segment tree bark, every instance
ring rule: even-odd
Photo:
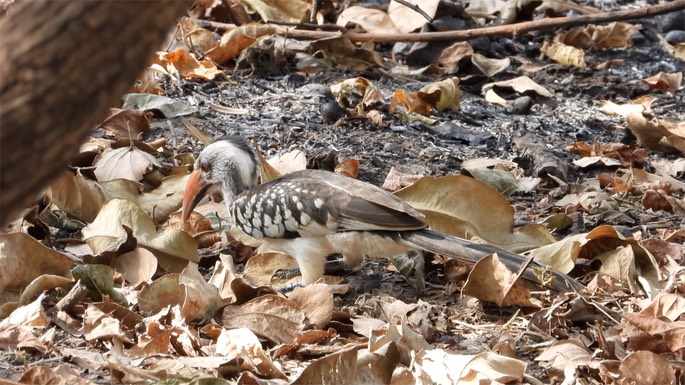
[[[25,207],[34,202],[38,192],[63,170],[69,159],[76,155],[78,147],[94,126],[103,119],[108,108],[120,105],[120,99],[143,69],[154,49],[158,48],[175,21],[193,1],[28,1],[15,3],[0,20],[0,225],[4,225]]]

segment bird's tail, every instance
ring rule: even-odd
[[[406,242],[418,248],[448,257],[459,259],[473,264],[486,256],[495,253],[506,267],[512,271],[517,272],[528,263],[528,258],[522,256],[491,245],[477,243],[431,230],[424,229],[420,230],[399,232],[399,236]],[[526,269],[521,276],[525,280],[560,292],[575,291],[583,289],[584,285],[575,279],[565,274],[533,261],[527,265]],[[552,279],[548,279],[535,273],[534,268],[542,271],[547,270]]]

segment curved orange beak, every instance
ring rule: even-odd
[[[182,206],[182,219],[185,223],[193,210],[203,198],[211,185],[207,183],[206,179],[203,178],[200,170],[195,170],[190,175],[184,194]]]

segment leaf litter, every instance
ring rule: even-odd
[[[217,37],[198,20],[181,22],[186,44],[159,53],[144,76],[166,93],[162,96],[132,95],[100,125],[82,158],[45,190],[37,210],[31,210],[0,239],[2,375],[22,383],[195,383],[199,381],[251,383],[523,383],[537,377],[553,383],[680,383],[684,377],[682,329],[683,198],[683,116],[676,106],[683,100],[681,44],[635,39],[642,26],[625,22],[582,27],[533,40],[525,35],[496,41],[498,50],[473,42],[396,45],[391,51],[339,37],[312,42],[276,40],[280,25],[242,26]],[[253,137],[263,152],[263,181],[306,166],[324,168],[384,186],[425,213],[431,228],[518,253],[581,279],[588,288],[582,292],[557,293],[528,286],[493,253],[471,267],[443,255],[402,256],[391,266],[388,261],[368,261],[355,271],[282,295],[273,278],[293,266],[291,257],[273,253],[233,230],[218,196],[201,206],[188,224],[179,223],[177,212],[188,172],[200,145],[227,132]],[[347,8],[339,12],[338,25],[377,34],[447,25],[459,13],[442,2],[391,2],[387,10]],[[508,140],[523,129],[549,137],[553,163],[575,165],[572,179],[536,171],[528,164],[546,151],[514,157],[524,146]],[[471,1],[467,23],[488,23],[499,15],[505,24],[529,16],[529,3]],[[305,2],[250,1],[247,9],[257,21],[299,22],[308,10]],[[596,4],[544,1],[533,12],[594,14]],[[669,65],[666,72],[651,63],[638,76],[625,69],[639,59],[638,49],[648,49]],[[333,126],[321,124],[317,106],[329,98],[345,111]],[[260,65],[265,60],[301,69],[300,77],[322,86],[307,89],[292,76],[274,75],[279,66]],[[430,125],[449,122],[458,126],[442,134],[431,133]],[[462,128],[491,132],[491,136],[459,136]],[[230,67],[251,69],[248,76],[231,75]],[[543,56],[534,55],[517,45],[534,44]],[[631,133],[637,139],[620,143],[618,133]],[[336,15],[324,7],[313,19]],[[183,115],[188,119],[168,125],[167,118]],[[170,141],[152,142],[163,135]]]

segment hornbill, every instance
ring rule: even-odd
[[[247,234],[261,241],[273,250],[286,253],[295,258],[301,273],[302,285],[310,285],[324,275],[324,268],[327,256],[340,253],[346,266],[353,267],[360,264],[365,257],[392,257],[414,249],[424,250],[474,263],[485,256],[496,252],[507,267],[515,271],[526,263],[526,258],[490,245],[479,244],[427,229],[423,214],[394,195],[376,186],[352,178],[321,170],[303,170],[289,173],[258,186],[259,161],[255,152],[248,143],[239,137],[229,136],[217,140],[206,147],[197,158],[186,188],[183,200],[182,215],[184,222],[204,195],[217,191],[222,194],[234,224]],[[532,263],[522,275],[525,279],[558,291],[579,290],[584,286],[567,275],[551,270],[553,278],[541,280],[533,271],[533,267],[543,268],[540,264]]]

